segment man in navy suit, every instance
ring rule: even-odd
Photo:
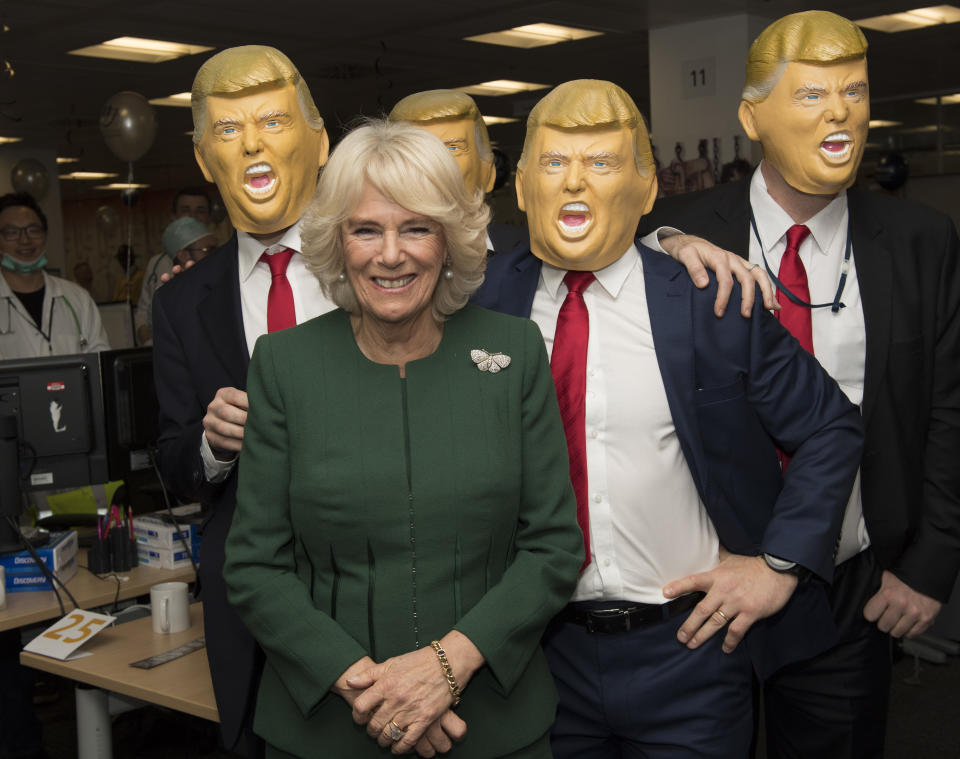
[[[531,251],[492,256],[477,303],[537,320],[549,348],[571,452],[571,470],[589,557],[572,600],[547,637],[546,648],[561,694],[552,747],[556,756],[585,759],[637,752],[653,757],[744,757],[751,739],[751,668],[763,673],[832,645],[833,628],[822,585],[830,579],[844,501],[855,474],[862,436],[858,414],[829,377],[757,303],[749,320],[733,312],[718,319],[713,312],[716,283],[698,291],[678,263],[633,241],[634,229],[657,195],[648,135],[636,106],[623,90],[608,82],[582,80],[558,86],[531,111],[516,181],[520,207],[529,214]],[[783,479],[774,443],[794,457]],[[584,353],[578,370],[570,359],[571,345]]]
[[[247,407],[246,372],[254,343],[269,327],[268,293],[275,287],[270,258],[289,255],[284,278],[298,322],[332,309],[300,257],[299,221],[315,189],[318,170],[326,161],[329,139],[307,86],[291,62],[282,52],[262,45],[226,49],[209,59],[198,72],[192,90],[195,154],[206,179],[217,184],[237,235],[194,267],[159,289],[154,302],[154,369],[160,409],[159,466],[167,484],[182,501],[201,501],[210,511],[203,532],[203,554],[200,570],[207,650],[224,744],[255,756],[262,750],[250,729],[263,656],[227,600],[222,575],[224,544],[235,506],[236,458],[241,448]]]

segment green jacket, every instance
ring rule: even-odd
[[[545,733],[554,719],[555,689],[538,644],[547,622],[569,599],[583,555],[564,437],[542,337],[534,323],[468,306],[448,320],[435,354],[407,365],[405,381],[394,366],[374,364],[357,348],[347,315],[340,310],[258,341],[248,376],[249,410],[240,469],[237,508],[227,543],[225,574],[231,602],[267,655],[256,708],[255,729],[270,745],[301,756],[354,757],[387,755],[352,720],[346,703],[328,689],[347,667],[366,654],[378,661],[428,645],[455,627],[473,641],[488,662],[469,682],[457,713],[468,723],[468,737],[451,752],[454,757],[496,757],[527,745]],[[469,354],[476,347],[509,355],[513,363],[498,373],[479,371]]]

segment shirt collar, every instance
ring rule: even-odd
[[[301,221],[299,220],[288,229],[277,243],[266,248],[248,233],[237,230],[238,248],[238,263],[240,280],[245,281],[249,278],[264,251],[273,253],[282,248],[290,248],[301,253]]]
[[[631,271],[636,267],[639,257],[639,252],[635,244],[631,244],[630,248],[617,260],[605,267],[594,272],[598,282],[613,299],[617,297]],[[567,271],[544,262],[541,268],[541,276],[544,288],[549,296],[553,299],[557,299],[560,286]]]
[[[754,216],[762,243],[764,254],[769,254],[785,235],[787,231],[795,222],[776,202],[769,194],[759,166],[754,172],[750,187],[750,200]],[[819,250],[823,255],[827,255],[839,234],[846,234],[847,195],[844,189],[824,208],[813,217],[805,222]]]

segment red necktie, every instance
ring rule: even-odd
[[[804,225],[794,225],[786,232],[787,246],[780,263],[778,277],[785,287],[798,298],[808,303],[811,302],[806,271],[797,251],[811,231]],[[782,301],[778,317],[783,325],[800,343],[802,347],[810,353],[814,354],[812,331],[811,309],[794,303],[786,296]]]
[[[806,225],[793,225],[786,231],[787,246],[780,263],[778,278],[789,291],[798,298],[809,303],[810,296],[806,271],[797,251],[810,232]],[[811,309],[794,303],[785,296],[781,301],[781,310],[776,313],[782,324],[798,341],[805,350],[813,354],[812,324]],[[783,472],[788,467],[791,457],[782,451],[778,451]]]
[[[273,254],[263,253],[259,259],[270,267],[272,279],[268,294],[267,309],[267,318],[268,332],[272,333],[296,325],[296,315],[292,289],[286,274],[288,264],[295,251],[288,248],[283,248]]]
[[[589,315],[581,293],[596,279],[593,272],[569,271],[564,278],[568,291],[558,315],[551,359],[551,367],[568,446],[571,479],[577,500],[577,519],[584,536],[585,552],[584,568],[591,562],[589,531],[589,510],[587,494],[587,472],[585,430],[585,406],[586,362],[589,331]]]

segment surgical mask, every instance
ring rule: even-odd
[[[40,257],[33,261],[28,263],[17,260],[8,254],[4,254],[0,263],[0,267],[4,268],[19,274],[28,274],[43,269],[46,265],[48,261],[46,255],[42,254]]]

